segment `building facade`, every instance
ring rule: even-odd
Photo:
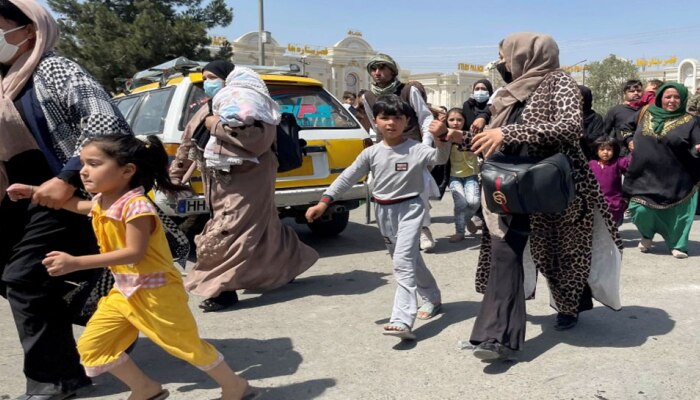
[[[363,89],[369,89],[371,78],[366,69],[367,62],[378,52],[366,41],[361,37],[361,33],[349,31],[347,37],[328,47],[312,47],[305,45],[289,44],[283,45],[270,36],[265,47],[265,65],[285,67],[291,64],[298,66],[302,73],[320,81],[336,97],[341,98],[344,91],[358,92]],[[471,87],[476,80],[486,77],[485,73],[460,71],[452,73],[441,73],[413,74],[399,66],[399,79],[404,82],[415,80],[421,82],[425,87],[429,103],[440,106],[452,107],[461,106],[470,95]],[[232,61],[237,64],[248,65],[260,65],[259,55],[258,32],[250,32],[232,41],[233,56]]]
[[[371,78],[366,69],[366,65],[370,58],[378,53],[362,36],[360,32],[349,31],[347,36],[331,46],[323,47],[294,44],[283,45],[270,36],[265,45],[265,65],[284,67],[294,63],[303,74],[318,80],[337,98],[341,98],[344,91],[358,92],[370,86]],[[431,73],[413,74],[399,66],[399,79],[403,82],[414,80],[422,83],[426,90],[428,103],[436,106],[459,107],[470,97],[472,85],[479,79],[488,78],[494,83],[494,71],[485,72],[460,70],[448,73]],[[656,78],[665,81],[681,82],[693,93],[700,85],[700,62],[695,59],[684,59],[674,66],[638,72],[643,81]],[[232,61],[237,64],[250,65],[260,65],[259,55],[258,32],[250,32],[232,41],[233,56]],[[585,69],[582,73],[573,73],[574,78],[583,84]]]

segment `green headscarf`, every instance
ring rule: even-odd
[[[647,111],[652,115],[652,128],[654,132],[658,134],[662,131],[664,126],[667,121],[680,117],[686,114],[686,105],[688,98],[688,89],[682,84],[674,82],[670,82],[662,85],[656,90],[655,104],[650,106]],[[680,105],[674,112],[667,111],[662,108],[662,99],[664,91],[670,88],[672,88],[677,90],[680,96]]]

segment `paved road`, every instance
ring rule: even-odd
[[[376,226],[364,224],[364,209],[354,210],[349,228],[337,239],[316,239],[302,226],[295,226],[302,239],[318,250],[322,257],[312,269],[282,289],[265,294],[243,293],[238,309],[205,315],[196,308],[197,298],[190,301],[202,333],[225,355],[234,368],[256,385],[267,389],[261,399],[610,399],[700,399],[700,224],[697,219],[691,235],[690,259],[674,260],[660,242],[652,254],[641,255],[635,248],[638,236],[633,226],[626,222],[621,229],[627,249],[623,261],[622,285],[624,310],[616,313],[600,305],[581,316],[579,325],[569,333],[552,330],[555,312],[548,306],[548,291],[542,278],[538,285],[538,297],[528,302],[527,342],[518,363],[485,364],[457,346],[458,341],[468,338],[481,297],[472,289],[479,242],[475,237],[458,244],[448,244],[446,237],[452,233],[452,201],[448,198],[433,207],[433,230],[438,240],[437,253],[424,255],[443,292],[444,312],[431,321],[419,321],[416,325],[417,342],[405,343],[381,335],[381,325],[388,320],[394,291],[389,259]],[[201,371],[167,355],[146,339],[141,339],[132,355],[142,367],[171,390],[173,399],[214,399],[219,392]],[[23,392],[22,356],[7,303],[0,300],[0,399],[14,398]],[[126,399],[123,386],[107,375],[95,379],[96,385],[79,396],[86,399]]]

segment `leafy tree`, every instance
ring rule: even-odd
[[[624,84],[628,79],[638,79],[637,68],[629,61],[611,54],[602,61],[590,63],[585,67],[588,74],[586,81],[586,85],[590,88],[593,94],[593,108],[604,116],[609,108],[617,104],[621,103]]]
[[[57,52],[79,63],[107,88],[113,90],[117,85],[116,78],[130,77],[136,72],[180,56],[196,60],[212,60],[212,55],[206,47],[209,43],[206,31],[216,26],[228,26],[233,18],[233,10],[226,5],[224,0],[211,0],[204,7],[201,0],[48,0],[48,4],[58,16],[58,21],[61,31],[61,39],[58,45]]]
[[[221,46],[219,50],[214,57],[214,59],[227,60],[231,60],[234,54],[233,50],[232,45],[228,40],[224,40],[221,44]]]

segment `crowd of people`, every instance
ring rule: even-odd
[[[52,53],[58,39],[57,23],[35,0],[0,0],[0,101],[0,272],[0,294],[8,300],[23,349],[26,393],[18,399],[47,400],[66,399],[107,371],[130,387],[132,400],[165,399],[170,395],[128,357],[140,332],[171,354],[201,369],[222,387],[222,399],[253,399],[259,392],[234,373],[214,346],[201,339],[187,300],[188,292],[204,298],[198,306],[206,313],[235,306],[239,289],[271,290],[283,286],[311,267],[320,256],[278,219],[273,199],[277,161],[273,148],[280,112],[262,80],[251,70],[220,59],[203,67],[204,89],[210,100],[188,123],[177,155],[171,165],[157,136],[138,140],[103,88],[76,63]],[[428,104],[422,84],[398,80],[399,66],[388,54],[377,54],[366,65],[372,80],[369,91],[343,94],[343,103],[375,140],[305,213],[309,223],[321,217],[337,197],[362,177],[371,174],[370,192],[380,233],[388,249],[397,286],[390,319],[381,333],[412,341],[414,319],[431,319],[441,311],[441,292],[420,252],[436,248],[430,228],[430,199],[440,198],[448,185],[454,202],[455,233],[448,240],[456,243],[480,230],[481,246],[474,287],[484,296],[470,336],[474,357],[485,360],[509,359],[523,347],[525,335],[525,300],[534,294],[533,275],[545,276],[556,312],[555,330],[575,328],[580,313],[592,308],[594,298],[614,310],[620,309],[619,280],[623,246],[618,231],[626,215],[640,232],[639,251],[650,252],[659,233],[674,258],[688,258],[688,239],[697,206],[700,183],[700,91],[691,99],[685,86],[671,82],[628,80],[622,89],[623,103],[610,109],[604,118],[592,109],[593,94],[560,68],[558,45],[550,35],[515,32],[500,42],[497,70],[505,84],[497,90],[487,78],[474,82],[470,98],[460,107],[448,108]],[[488,208],[479,174],[482,163],[496,153],[537,161],[561,153],[570,164],[575,196],[562,213],[515,214]],[[181,192],[193,168],[201,169],[211,218],[195,241],[198,261],[184,280],[174,266],[160,215],[146,193],[153,188],[172,193]],[[102,294],[97,283],[105,270],[114,283]],[[75,323],[87,326],[76,344],[71,326]],[[97,294],[98,304],[85,304]]]

